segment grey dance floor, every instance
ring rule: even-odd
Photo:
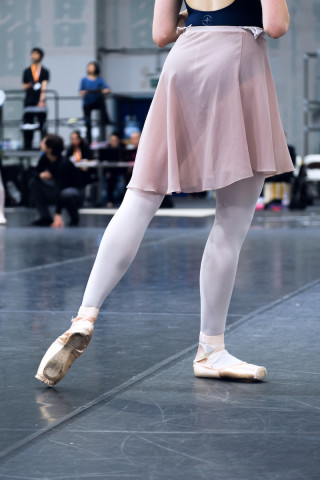
[[[301,212],[257,212],[242,252],[228,320],[227,345],[233,354],[248,361],[265,365],[268,370],[267,381],[253,384],[195,378],[191,367],[196,350],[199,322],[198,274],[201,255],[213,218],[161,217],[153,220],[132,267],[103,306],[90,346],[59,385],[50,389],[33,378],[42,355],[51,342],[68,327],[71,316],[75,316],[96,251],[109,217],[98,215],[81,215],[81,227],[55,231],[27,226],[33,215],[30,211],[8,212],[9,227],[0,229],[0,327],[1,331],[0,376],[0,479],[53,479],[224,480],[301,480],[320,479],[320,239],[320,210],[316,208]]]

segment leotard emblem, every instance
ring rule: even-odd
[[[208,26],[212,25],[212,20],[213,22],[212,16],[208,14],[207,14],[203,16],[202,21],[202,25],[204,26]]]

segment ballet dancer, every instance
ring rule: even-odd
[[[293,170],[280,117],[274,85],[269,63],[266,34],[276,39],[285,34],[289,26],[289,15],[286,0],[189,0],[186,11],[180,12],[183,0],[155,0],[153,38],[159,47],[176,42],[165,62],[156,92],[145,123],[132,176],[123,202],[106,229],[93,266],[79,311],[70,328],[51,345],[41,361],[36,377],[50,387],[62,379],[74,361],[86,348],[92,336],[95,321],[102,303],[123,276],[133,260],[146,230],[166,194],[174,192],[196,192],[216,189],[216,216],[204,252],[200,268],[201,325],[198,352],[194,361],[194,374],[200,377],[244,379],[248,381],[263,380],[267,370],[262,366],[249,364],[234,357],[225,349],[224,336],[227,313],[234,284],[240,250],[253,218],[256,202],[261,192],[265,177]]]

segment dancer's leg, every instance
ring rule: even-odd
[[[264,175],[256,173],[254,176],[234,183],[216,191],[216,214],[214,224],[207,241],[202,260],[200,274],[201,314],[201,331],[206,335],[219,335],[224,333],[227,314],[235,279],[239,256],[242,245],[251,224],[257,200],[263,187]]]
[[[79,310],[78,315],[73,321],[72,326],[51,345],[43,358],[37,371],[36,378],[50,386],[54,385],[62,379],[74,361],[86,348],[92,336],[94,322],[98,314],[99,308],[106,297],[123,276],[135,257],[144,234],[150,222],[163,200],[163,195],[131,190],[128,190],[120,208],[109,224],[100,245],[99,250],[86,289],[82,305]]]
[[[99,308],[105,299],[127,270],[136,255],[144,234],[151,220],[161,204],[163,199],[163,195],[133,190],[128,189],[120,207],[108,226],[101,242],[98,252],[85,292],[82,304],[83,306]]]
[[[239,181],[227,187],[217,190],[216,195],[217,202],[215,222],[208,239],[203,256],[200,275],[201,313],[201,323],[200,344],[195,363],[195,374],[201,376],[243,378],[248,380],[263,379],[267,373],[263,367],[259,367],[242,362],[229,354],[224,348],[224,333],[227,314],[235,279],[239,256],[242,245],[250,226],[254,214],[256,202],[262,190],[265,175],[256,173],[253,177]]]

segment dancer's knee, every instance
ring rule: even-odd
[[[152,192],[144,191],[136,189],[128,188],[124,198],[124,203],[129,204],[132,208],[136,208],[139,212],[140,216],[144,214],[151,218],[153,217],[163,201],[164,195],[159,194]]]

